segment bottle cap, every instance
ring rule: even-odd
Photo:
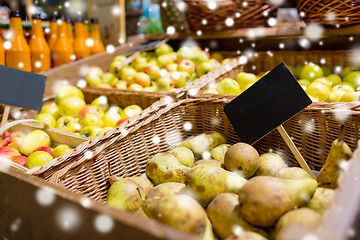
[[[19,10],[14,10],[16,11],[11,11],[10,14],[10,19],[12,17],[21,18],[21,15]]]
[[[90,21],[92,23],[99,23],[99,19],[97,18],[91,18]]]
[[[33,14],[32,17],[34,19],[42,19],[41,16],[41,14],[37,13],[39,14]]]

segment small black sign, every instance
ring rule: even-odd
[[[0,103],[7,105],[20,107],[24,108],[37,110],[40,111],[43,103],[44,91],[45,90],[46,76],[29,72],[27,72],[4,66],[0,64]]]
[[[282,63],[268,73],[249,88],[224,107],[224,110],[231,123],[236,131],[241,141],[252,144],[259,140],[273,130],[306,107],[312,103],[311,99],[308,96],[284,63]]]

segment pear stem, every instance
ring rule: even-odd
[[[343,122],[341,125],[339,136],[339,141],[342,142],[344,141],[345,129],[345,125]]]
[[[142,195],[139,188],[137,186],[136,190],[137,190],[139,194],[141,199],[142,199],[143,202],[145,202],[145,200]]]

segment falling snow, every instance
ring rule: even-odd
[[[87,159],[91,159],[93,156],[93,152],[89,150],[88,150],[84,153],[84,157]]]
[[[19,120],[22,116],[22,115],[21,111],[17,110],[15,112],[14,110],[11,114],[12,117],[17,120],[18,118]]]
[[[9,41],[5,41],[3,44],[3,46],[5,50],[9,50],[12,46],[11,42]]]
[[[87,38],[85,42],[85,43],[87,47],[91,47],[94,46],[94,40],[91,38]]]
[[[119,16],[121,12],[121,8],[118,6],[114,6],[112,9],[112,14],[115,16]]]
[[[202,31],[200,30],[199,30],[195,33],[199,36],[203,35],[202,34]]]
[[[80,217],[76,209],[72,207],[64,207],[59,209],[56,215],[56,220],[59,227],[65,231],[71,231],[75,229],[79,226],[80,222]]]
[[[70,56],[70,58],[72,61],[76,60],[76,56],[77,55],[73,54]]]
[[[103,233],[107,233],[111,231],[113,229],[114,225],[114,220],[110,217],[109,216],[104,214],[99,214],[95,219],[95,228],[98,232]]]
[[[277,24],[277,20],[274,18],[269,18],[267,23],[268,23],[269,26],[275,26]]]
[[[83,88],[86,87],[87,83],[84,79],[80,79],[77,83],[77,87],[79,88]]]
[[[231,18],[226,18],[225,23],[226,26],[230,27],[234,25],[234,20]]]
[[[308,49],[312,46],[311,45],[310,41],[306,38],[301,38],[298,40],[298,44],[304,49]]]
[[[179,10],[183,12],[186,11],[187,6],[186,5],[183,1],[178,1],[176,4],[176,6]]]
[[[284,43],[280,43],[279,46],[280,49],[284,49],[285,48],[285,44]]]
[[[273,5],[277,6],[281,6],[285,1],[286,0],[270,0],[270,3]]]
[[[202,154],[202,159],[210,159],[211,157],[211,153],[208,151],[204,151]]]
[[[319,237],[312,233],[308,233],[304,236],[303,236],[301,240],[320,240]]]
[[[41,68],[42,64],[40,61],[36,61],[35,64],[36,69],[37,68]]]
[[[208,8],[211,10],[215,10],[217,6],[216,2],[214,1],[209,1],[208,4]]]
[[[206,25],[207,24],[207,20],[205,19],[203,19],[202,22],[203,25]]]
[[[243,232],[243,228],[241,226],[237,225],[235,225],[234,227],[233,225],[232,231],[234,234],[234,235],[238,236]]]
[[[173,35],[176,31],[175,27],[171,26],[168,26],[166,30],[166,33],[169,35]]]
[[[309,39],[313,41],[315,41],[321,38],[324,30],[322,26],[318,24],[312,23],[311,23],[307,25],[305,29],[305,36]]]
[[[55,194],[54,196],[53,190],[47,187],[43,188],[39,188],[37,191],[35,196],[37,201],[40,205],[45,207],[48,206],[49,206],[54,203],[55,199]]]
[[[10,225],[10,230],[13,232],[17,232],[19,229],[22,221],[20,220],[22,219],[16,218]]]
[[[220,122],[220,118],[219,117],[215,117],[211,119],[211,122],[212,126],[218,126]]]
[[[239,59],[239,64],[246,64],[248,60],[249,59],[245,56],[240,56]]]
[[[349,106],[348,108],[346,105],[343,105],[336,107],[333,112],[334,118],[334,119],[340,123],[345,123],[350,116]]]
[[[114,53],[115,52],[115,48],[114,45],[110,44],[106,46],[106,52],[110,54]]]
[[[192,97],[196,96],[197,92],[197,90],[192,88],[188,90],[189,97],[190,96]]]
[[[332,11],[327,13],[326,13],[325,17],[326,21],[330,22],[334,22],[336,19],[336,13]]]
[[[19,62],[18,65],[19,68],[23,68],[24,67],[24,63],[23,62]]]
[[[165,96],[163,99],[165,104],[171,104],[175,102],[174,98],[170,96]]]
[[[92,205],[91,200],[87,197],[81,197],[80,199],[80,203],[83,207],[88,208],[90,208]]]
[[[315,125],[313,119],[309,121],[305,121],[307,122],[303,125],[305,133],[310,134],[312,134],[313,133],[315,129]]]
[[[241,16],[241,13],[237,12],[236,14],[235,12],[235,17],[238,18]]]
[[[165,139],[166,144],[170,146],[173,146],[178,143],[182,141],[182,137],[181,132],[174,130],[170,131],[169,131],[166,136]]]
[[[159,144],[160,142],[160,137],[156,135],[152,138],[152,142],[155,144]]]

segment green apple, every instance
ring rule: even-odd
[[[321,102],[325,102],[329,97],[331,92],[329,88],[323,84],[319,82],[314,82],[310,84],[305,91],[309,96],[311,96]]]
[[[20,148],[20,152],[23,154],[27,156],[31,153],[37,148],[43,146],[45,146],[50,147],[51,143],[51,140],[49,136],[45,131],[39,130],[34,130],[25,136],[21,143]]]
[[[298,81],[301,86],[306,86],[310,85],[311,82],[309,80],[305,79],[302,79],[298,80]]]
[[[209,61],[205,62],[203,62],[199,64],[196,68],[196,72],[199,77],[200,77],[205,74],[213,70],[214,68],[213,64]]]
[[[195,73],[194,73],[190,76],[190,80],[188,81],[192,82],[200,77]]]
[[[227,58],[223,59],[224,60],[220,63],[223,65],[230,63],[232,60],[231,58]]]
[[[113,61],[109,66],[109,70],[107,70],[118,78],[122,77],[121,76],[121,70],[119,69],[120,65],[121,67],[122,61]]]
[[[224,94],[237,95],[241,93],[241,91],[237,82],[234,80],[230,78],[223,78],[218,85],[217,90],[218,93],[220,94]]]
[[[164,54],[166,55],[162,55],[157,58],[157,64],[160,68],[164,68],[167,65],[173,63],[173,59],[172,58],[169,54]]]
[[[102,120],[98,115],[92,114],[87,114],[82,120],[80,123],[82,128],[86,127],[87,126],[96,126],[102,128],[104,124]]]
[[[157,56],[159,56],[167,54],[174,51],[172,47],[168,44],[166,43],[161,44],[159,47],[158,46],[155,50],[156,57]]]
[[[176,88],[180,88],[185,87],[190,78],[190,77],[189,73],[182,71],[178,72],[175,72],[171,74],[171,78],[174,80],[175,86]]]
[[[353,92],[355,91],[355,87],[353,86],[354,85],[348,82],[342,82],[338,84],[337,84],[334,86],[333,86],[332,90],[340,89],[345,91],[348,92]]]
[[[346,91],[341,89],[335,89],[335,90],[331,92],[327,102],[340,102],[341,97],[346,93]]]
[[[137,91],[142,91],[143,89],[143,87],[141,85],[135,83],[131,84],[128,88],[128,90]]]
[[[151,80],[149,76],[145,73],[141,72],[140,72],[136,73],[136,74],[134,78],[134,82],[135,84],[139,84],[142,87],[146,87],[150,86],[151,82]]]
[[[350,73],[354,71],[357,71],[357,68],[353,66],[346,66],[348,67],[344,67],[341,72],[341,77],[344,78]]]
[[[63,116],[65,117],[61,117],[56,121],[56,125],[55,127],[59,129],[74,133],[77,129],[77,122],[75,118],[70,116]]]
[[[98,134],[102,129],[101,127],[95,126],[86,126],[81,129],[80,134],[81,136],[89,138],[93,138],[97,136]]]
[[[97,98],[92,101],[90,105],[92,105],[96,106],[104,111],[107,111],[109,106],[107,99],[105,96],[101,96]]]
[[[46,123],[51,127],[55,127],[56,123],[56,121],[53,117],[53,116],[47,113],[40,113],[34,118],[37,120],[39,120]]]
[[[85,80],[89,86],[99,86],[102,82],[102,78],[96,75],[87,75],[85,79]]]
[[[332,84],[332,86],[334,86],[341,83],[342,81],[339,75],[335,74],[329,74],[327,77],[327,78]]]
[[[59,105],[58,103],[59,111],[61,116],[67,116],[78,117],[81,109],[86,106],[86,104],[84,100],[78,97],[72,96],[73,97],[68,97],[60,101]]]
[[[156,82],[158,92],[159,91],[168,91],[172,89],[175,85],[174,84],[174,80],[169,77],[160,77]]]
[[[119,79],[113,74],[109,72],[108,72],[104,74],[102,78],[103,83],[106,83],[110,85],[110,86],[114,86],[117,81],[119,81]]]
[[[55,101],[56,104],[59,104],[63,99],[74,96],[79,98],[84,99],[84,95],[80,89],[74,86],[72,86],[68,85],[70,86],[65,86],[61,88],[56,92]]]
[[[117,89],[123,90],[127,89],[127,82],[123,80],[120,80],[113,86]]]
[[[111,89],[112,87],[112,86],[106,83],[102,83],[97,86],[98,88]]]
[[[104,123],[104,127],[112,127],[112,128],[116,127],[116,123],[121,119],[121,114],[123,110],[119,107],[112,107],[107,111],[102,119]]]
[[[357,88],[360,86],[360,71],[354,71],[349,73],[343,78],[344,83],[345,82],[348,82],[352,84],[353,84],[354,87]]]
[[[118,55],[114,57],[113,60],[113,61],[117,61],[121,62],[127,59],[128,58],[124,55]]]
[[[59,118],[61,116],[59,112],[58,105],[57,107],[56,103],[48,103],[50,104],[46,104],[42,106],[40,114],[41,113],[47,113],[51,115],[52,115],[55,120]]]
[[[348,92],[342,95],[342,96],[340,100],[340,102],[347,102],[358,101],[360,96],[360,92],[354,91],[356,92]]]
[[[302,69],[304,66],[305,65],[299,64],[297,65],[296,65],[293,71],[293,75],[298,79],[300,79],[300,73]]]
[[[121,118],[130,117],[132,117],[142,112],[142,108],[140,106],[136,105],[130,105],[126,107],[125,107],[122,112],[121,114]]]
[[[171,63],[167,65],[166,64],[165,69],[168,70],[170,72],[175,72],[177,69],[177,64],[175,63]]]
[[[206,52],[201,50],[201,51],[196,52],[191,59],[194,63],[196,66],[203,62],[208,62],[210,59],[209,53]]]
[[[210,62],[213,64],[214,68],[214,69],[220,67],[221,65],[221,64],[218,60],[214,59],[210,59]]]
[[[219,92],[217,90],[213,89],[210,89],[206,90],[202,93],[205,94],[219,94]]]
[[[35,167],[43,165],[48,162],[52,160],[53,159],[52,155],[47,152],[43,151],[38,151],[31,153],[28,157],[26,162],[26,166],[30,169],[34,168]]]
[[[245,89],[245,86],[249,84],[250,83],[255,83],[258,79],[255,74],[251,73],[242,72],[238,73],[235,79],[239,86],[242,91],[246,90]]]
[[[128,84],[133,82],[133,80],[136,74],[136,70],[130,66],[124,66],[121,70],[121,80],[125,80]]]
[[[216,59],[219,63],[223,61],[224,58],[222,54],[217,52],[213,53],[212,52],[211,57],[212,59]]]
[[[301,79],[307,79],[311,81],[317,78],[323,77],[323,72],[320,66],[317,65],[313,63],[308,63],[310,64],[307,64],[301,69],[300,76]]]
[[[332,87],[332,82],[325,77],[319,77],[321,78],[317,78],[312,81],[313,82],[319,82],[323,84],[329,88],[331,91]]]
[[[80,110],[79,114],[79,118],[80,122],[87,114],[93,114],[98,115],[101,119],[105,114],[105,112],[100,108],[94,105],[88,105],[86,106]]]
[[[52,152],[52,157],[55,158],[56,158],[72,150],[73,149],[69,146],[65,144],[61,144],[57,146],[56,146]]]
[[[190,59],[192,58],[194,53],[191,49],[191,48],[184,46],[186,47],[182,47],[177,51],[177,55],[179,60],[186,59]]]
[[[150,64],[144,69],[144,73],[145,73],[151,78],[149,79],[155,80],[159,77],[160,71],[160,67],[155,64]]]
[[[325,66],[321,66],[321,68],[323,72],[323,76],[327,77],[327,76],[331,74],[331,70],[327,67]]]
[[[147,61],[146,57],[139,56],[137,57],[132,61],[131,66],[137,71],[141,71],[145,68],[146,68],[148,64]]]

